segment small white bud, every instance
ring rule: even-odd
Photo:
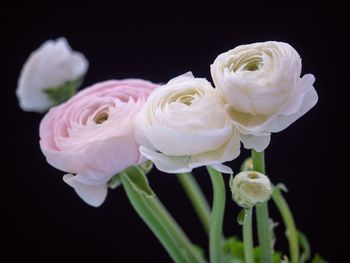
[[[230,180],[230,186],[233,198],[236,203],[242,207],[246,208],[250,208],[258,203],[262,203],[270,199],[272,192],[271,184],[269,178],[265,175],[261,173],[254,171],[242,171]]]

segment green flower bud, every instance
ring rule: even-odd
[[[262,203],[270,199],[272,193],[272,189],[270,181],[268,177],[258,172],[252,171],[242,171],[234,177],[231,177],[230,184],[233,199],[236,203],[242,207],[247,208],[252,207],[258,203]]]

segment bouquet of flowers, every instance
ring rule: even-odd
[[[100,206],[107,197],[108,190],[123,187],[130,202],[136,212],[154,234],[175,263],[275,263],[279,262],[302,263],[306,262],[319,263],[327,262],[317,254],[312,257],[306,236],[297,229],[290,209],[283,195],[288,189],[282,184],[272,184],[265,170],[264,151],[269,145],[272,133],[282,131],[307,112],[317,103],[318,97],[313,85],[315,79],[312,74],[301,75],[301,58],[295,49],[287,43],[271,41],[239,46],[219,55],[210,67],[213,84],[204,78],[194,77],[191,71],[173,78],[163,85],[146,80],[138,79],[106,80],[76,92],[83,81],[88,68],[88,62],[84,55],[71,49],[65,38],[48,41],[30,55],[21,72],[17,90],[20,106],[25,111],[47,112],[40,123],[40,147],[49,164],[66,173],[63,177],[64,182],[71,186],[82,200],[94,207]],[[193,244],[159,199],[149,183],[146,175],[156,169],[166,173],[175,174],[188,196],[208,237],[210,250],[206,254],[203,249]],[[228,200],[232,206],[239,205],[242,211],[237,215],[237,223],[242,229],[242,240],[237,237],[224,237],[223,226],[227,187],[232,192],[232,200]],[[281,213],[289,246],[289,254],[285,255],[275,249],[274,221],[269,217],[268,205],[271,199]],[[192,170],[206,165],[213,187],[213,201],[210,205],[193,175]],[[225,163],[240,156],[241,142],[245,149],[251,149],[251,158],[245,159],[240,172],[234,172]],[[253,241],[253,219],[256,215],[258,243]],[[229,178],[229,184],[225,185],[224,177]]]

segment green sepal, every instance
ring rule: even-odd
[[[244,220],[247,210],[245,209],[243,209],[238,213],[237,218],[237,222],[239,225],[243,225]]]
[[[318,254],[316,254],[312,260],[311,263],[330,263],[324,259]]]
[[[152,170],[153,166],[153,162],[150,160],[148,160],[142,164],[138,165],[139,168],[146,174],[147,174]]]
[[[289,191],[286,185],[282,183],[279,183],[274,186],[274,190],[280,190],[287,193]]]
[[[115,175],[107,182],[107,186],[111,189],[114,189],[119,186],[121,185],[120,173],[119,175],[119,173]]]
[[[65,82],[61,85],[56,87],[49,87],[43,90],[43,92],[47,95],[54,105],[58,105],[72,97],[83,82],[83,78],[78,78],[80,79]]]
[[[135,191],[143,195],[148,198],[151,198],[155,196],[155,194],[151,188],[149,184],[148,180],[143,171],[137,166],[131,166],[125,170],[121,173],[128,181],[132,186]]]

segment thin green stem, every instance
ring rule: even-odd
[[[226,196],[225,189],[225,185],[221,173],[211,167],[207,167],[208,171],[210,175],[213,187],[213,201],[211,217],[210,223],[209,244],[209,255],[211,263],[221,263],[222,255],[222,246],[223,226],[223,222],[225,206]]]
[[[265,174],[265,161],[264,152],[258,152],[253,149],[252,152],[252,156],[251,154],[253,165],[253,170],[261,173]]]
[[[268,207],[266,201],[265,203],[257,204],[256,207],[257,220],[258,234],[259,243],[261,248],[261,254],[262,262],[265,263],[272,263],[272,257],[271,238],[269,228],[269,224],[268,217],[269,219],[268,211]]]
[[[243,237],[244,247],[245,263],[254,263],[254,254],[253,249],[254,247],[253,242],[252,223],[252,219],[253,209],[249,207],[246,211],[244,218],[243,225]]]
[[[299,253],[298,233],[293,216],[289,207],[279,188],[277,187],[276,186],[273,192],[272,197],[274,201],[282,216],[285,225],[287,230],[287,237],[289,244],[291,263],[298,263],[299,261]]]
[[[201,189],[193,175],[190,173],[179,173],[181,174],[177,174],[178,179],[183,188],[192,204],[207,234],[209,234],[210,220],[210,208],[206,198],[203,193]]]
[[[257,220],[258,234],[259,244],[261,249],[261,253],[262,263],[272,263],[272,256],[271,237],[269,229],[269,222],[268,207],[267,202],[263,202],[265,203],[257,204],[256,207]],[[253,170],[265,174],[264,152],[257,152],[253,148],[252,152]]]
[[[127,174],[122,172],[120,178],[129,200],[135,210],[142,219],[155,235],[161,243],[168,253],[174,262],[178,263],[182,263],[189,262],[186,257],[184,253],[179,247],[176,241],[168,230],[164,228],[157,216],[146,202],[146,197],[136,191],[131,184],[126,178]]]

